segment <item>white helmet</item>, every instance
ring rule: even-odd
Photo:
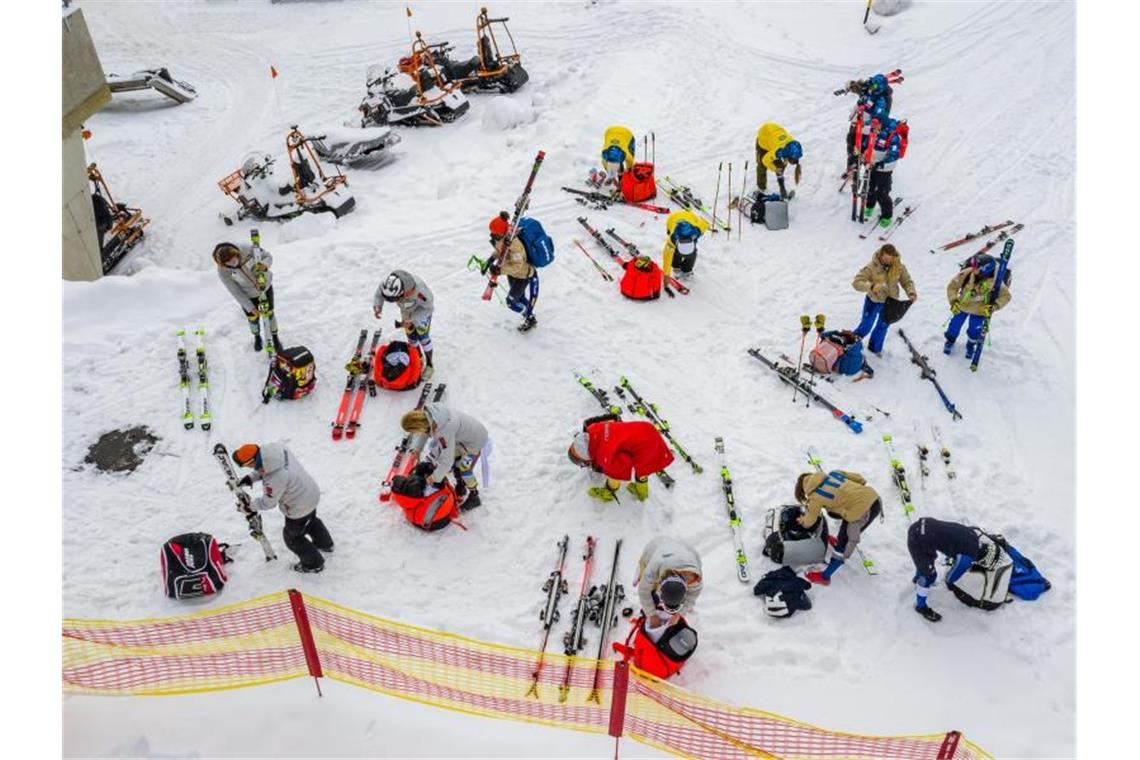
[[[402,279],[395,273],[391,273],[384,281],[381,288],[381,292],[384,299],[391,302],[395,301],[403,295],[405,289]]]

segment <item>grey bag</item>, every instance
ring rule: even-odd
[[[786,201],[781,200],[779,201],[770,201],[764,204],[764,223],[768,230],[782,230],[788,228],[788,213]]]
[[[799,527],[795,520],[802,512],[803,508],[799,505],[786,505],[767,511],[764,528],[764,546],[762,553],[778,564],[796,568],[823,563],[828,547],[827,541],[828,531],[827,520],[822,515],[811,531]]]

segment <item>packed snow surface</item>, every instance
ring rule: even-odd
[[[152,93],[124,93],[90,121],[89,160],[97,161],[118,199],[141,206],[153,224],[119,276],[64,285],[64,610],[68,616],[118,619],[179,614],[189,609],[163,598],[158,547],[170,535],[201,529],[243,546],[220,605],[292,586],[377,615],[519,647],[538,645],[541,588],[562,533],[571,534],[572,558],[589,532],[607,564],[615,538],[626,539],[619,574],[630,585],[640,547],[657,534],[679,535],[700,549],[706,578],[694,616],[701,646],[677,682],[712,697],[858,733],[926,733],[956,728],[997,756],[1060,756],[1074,753],[1074,119],[1074,6],[1069,3],[915,3],[868,36],[859,3],[497,3],[491,15],[508,15],[531,81],[509,98],[474,93],[466,116],[440,129],[402,130],[396,160],[376,171],[348,171],[356,211],[257,225],[273,258],[277,312],[285,345],[306,345],[317,357],[319,386],[307,400],[262,406],[265,356],[253,352],[245,320],[214,274],[210,251],[220,240],[245,241],[251,224],[224,227],[217,213],[236,210],[216,185],[250,151],[282,153],[288,126],[338,124],[354,115],[370,64],[391,64],[409,48],[403,3],[82,3],[105,69],[123,72],[160,64],[198,89],[198,99],[180,107]],[[70,755],[198,756],[509,753],[607,754],[607,742],[530,726],[496,725],[332,685],[322,705],[305,681],[220,695],[152,700],[65,700],[65,751]],[[800,314],[825,313],[831,327],[854,327],[863,301],[850,282],[877,247],[848,221],[850,195],[837,193],[851,97],[831,96],[849,80],[900,67],[907,79],[895,88],[893,115],[911,123],[910,151],[895,170],[895,192],[917,210],[894,237],[921,295],[902,326],[926,354],[965,419],[954,423],[893,334],[871,382],[820,384],[823,394],[867,423],[860,437],[801,401],[744,350],[798,354]],[[494,440],[493,482],[462,530],[419,534],[375,496],[414,394],[383,393],[366,404],[357,441],[333,443],[328,430],[343,388],[343,366],[362,326],[393,333],[391,309],[378,324],[371,311],[372,290],[396,266],[419,274],[435,293],[436,381],[448,383],[447,403],[484,420]],[[623,299],[572,244],[575,237],[615,275],[618,270],[574,220],[582,214],[658,255],[665,219],[633,208],[587,211],[558,187],[582,184],[612,123],[655,134],[657,169],[712,199],[720,162],[733,161],[733,194],[739,194],[758,125],[770,119],[785,125],[805,147],[804,175],[783,233],[756,227],[703,238],[691,295],[642,304]],[[754,579],[770,567],[760,553],[764,510],[788,501],[810,445],[829,467],[861,471],[882,495],[886,520],[868,527],[862,546],[881,570],[873,579],[853,562],[813,596],[815,607],[788,620],[770,619],[736,572],[712,443],[725,439]],[[914,614],[905,518],[889,469],[881,435],[889,433],[910,472],[918,514],[975,523],[1009,537],[1054,583],[1043,599],[986,613],[959,605],[940,582],[930,598],[946,619],[934,626]],[[649,502],[600,505],[586,497],[587,476],[565,461],[569,437],[599,407],[574,381],[575,368],[608,389],[624,374],[667,417],[677,438],[706,469],[696,476],[679,460],[671,493],[653,480]],[[263,563],[209,453],[214,443],[285,441],[323,487],[320,511],[338,546],[321,575],[293,574],[276,511],[264,517],[282,561]],[[941,352],[946,284],[975,245],[931,255],[929,248],[1009,217],[1025,223],[1013,259],[1013,303],[998,315],[979,373]],[[472,253],[487,254],[487,219],[513,204],[538,149],[547,151],[529,210],[556,241],[558,257],[542,274],[537,330],[520,336],[514,313],[479,298],[485,281],[464,266]],[[206,328],[214,430],[182,430],[174,331]],[[138,471],[119,477],[81,465],[87,449],[104,431],[142,424],[162,437]],[[476,3],[415,4],[412,25],[471,54]],[[935,457],[925,486],[917,478],[916,439],[933,446],[930,425],[939,425],[960,475],[952,485]],[[170,732],[192,723],[212,725],[206,736]],[[354,705],[334,721],[330,700]],[[323,714],[298,738],[297,720]]]

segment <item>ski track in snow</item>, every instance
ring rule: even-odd
[[[652,535],[678,534],[700,549],[707,581],[694,617],[702,645],[677,682],[698,692],[837,729],[866,733],[934,732],[955,727],[998,756],[1068,755],[1074,752],[1074,224],[1074,6],[1063,3],[916,4],[870,37],[857,30],[849,4],[705,4],[701,8],[631,3],[491,6],[495,15],[508,15],[531,80],[513,99],[530,121],[504,131],[483,126],[497,96],[474,94],[466,117],[439,130],[401,130],[396,160],[377,171],[347,171],[358,209],[339,221],[325,215],[257,225],[275,261],[277,312],[285,345],[305,344],[317,358],[319,386],[304,402],[260,404],[265,358],[252,352],[246,322],[217,280],[209,255],[216,241],[247,239],[250,223],[225,228],[216,213],[233,209],[215,185],[252,150],[280,154],[289,123],[313,133],[354,116],[368,66],[407,54],[402,4],[153,4],[83,3],[105,70],[122,73],[161,64],[199,89],[197,101],[173,108],[154,92],[123,95],[90,121],[89,159],[99,163],[117,199],[141,207],[153,222],[122,277],[64,285],[64,608],[69,617],[127,618],[177,614],[189,608],[164,599],[158,580],[158,546],[174,533],[203,529],[242,546],[221,604],[292,586],[375,614],[511,645],[537,646],[541,588],[562,533],[571,534],[568,576],[580,573],[578,550],[587,532],[600,538],[595,582],[607,571],[614,539],[624,537],[620,575],[632,600],[635,559]],[[836,193],[851,98],[830,95],[847,80],[900,66],[893,114],[912,124],[910,149],[896,171],[896,194],[919,209],[893,237],[921,293],[903,326],[966,419],[954,424],[893,334],[872,383],[820,383],[822,394],[868,421],[858,438],[821,410],[791,404],[791,392],[744,350],[799,354],[798,315],[824,312],[831,328],[854,326],[863,300],[849,283],[879,243],[859,240],[848,219],[850,195]],[[433,340],[447,403],[483,419],[495,440],[492,482],[463,530],[421,535],[375,498],[413,392],[368,399],[357,441],[332,443],[327,432],[344,384],[343,366],[362,326],[393,334],[391,309],[379,324],[371,316],[371,294],[382,276],[397,265],[421,275],[436,294]],[[582,214],[658,256],[665,219],[636,209],[586,210],[558,187],[581,184],[610,123],[656,133],[658,170],[713,198],[718,161],[733,161],[733,194],[739,194],[745,158],[753,186],[755,129],[769,118],[783,123],[805,146],[804,176],[786,233],[753,228],[705,237],[691,295],[644,305],[623,299],[575,249],[575,237],[616,277],[618,268],[574,220]],[[770,567],[760,553],[764,511],[788,501],[810,444],[828,466],[862,471],[884,498],[885,521],[869,527],[862,545],[881,571],[872,579],[854,564],[812,595],[816,608],[782,622],[766,617],[747,586],[737,582],[712,440],[724,435],[754,580]],[[890,432],[910,475],[918,514],[974,521],[1007,537],[1038,563],[1055,587],[1040,600],[985,614],[961,607],[940,583],[930,599],[946,618],[933,627],[915,615],[903,515],[880,438]],[[566,463],[564,447],[582,419],[600,410],[572,378],[576,368],[610,391],[621,373],[662,410],[679,442],[706,468],[698,477],[678,458],[672,493],[652,481],[650,502],[601,506],[585,497],[586,477]],[[338,545],[323,575],[292,574],[276,511],[265,522],[282,560],[266,565],[235,511],[209,450],[246,441],[285,440],[322,486],[321,512]],[[930,255],[944,240],[1008,218],[1026,223],[1013,257],[1013,301],[996,319],[980,371],[941,352],[946,282],[976,245]],[[464,268],[469,254],[487,255],[486,219],[512,204],[539,148],[547,150],[530,208],[557,243],[558,259],[542,273],[538,330],[520,337],[515,314],[478,300],[484,280]],[[214,431],[181,430],[174,332],[207,329]],[[162,438],[137,473],[110,477],[81,466],[87,447],[104,431],[142,422]],[[470,56],[474,5],[424,4],[412,26]],[[930,424],[940,425],[960,476],[950,484],[933,450],[929,482],[919,485],[914,425],[931,448]],[[106,753],[124,740],[75,727],[84,699],[65,704],[74,753]],[[256,751],[235,736],[234,754]]]

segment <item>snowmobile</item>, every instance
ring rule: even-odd
[[[146,89],[153,89],[181,104],[195,99],[197,95],[195,88],[183,81],[173,79],[167,69],[163,67],[158,69],[150,69],[138,71],[128,76],[123,76],[111,73],[106,75],[106,82],[111,93],[134,91]]]
[[[367,72],[367,94],[359,107],[362,116],[361,126],[396,124],[407,126],[437,126],[454,121],[466,113],[470,105],[458,84],[447,80],[437,65],[429,48],[418,31],[412,47],[412,55],[400,59],[397,72],[374,64]]]
[[[100,247],[103,273],[107,275],[144,236],[144,227],[149,224],[150,220],[142,216],[141,210],[115,201],[101,173],[94,162],[87,167],[88,178],[92,183],[92,196],[98,241]]]
[[[488,17],[486,7],[482,7],[476,19],[476,55],[464,61],[452,58],[453,46],[448,42],[438,43],[427,47],[437,49],[436,56],[448,79],[459,84],[462,90],[473,89],[506,93],[514,92],[529,80],[529,75],[521,65],[519,53],[507,25],[508,17],[493,19]],[[502,56],[494,30],[494,25],[500,25],[510,43],[512,53]]]
[[[239,220],[250,217],[261,220],[285,221],[306,212],[330,212],[338,218],[352,211],[356,200],[347,191],[347,179],[338,169],[335,174],[326,174],[314,147],[315,138],[307,137],[294,125],[286,136],[286,145],[291,175],[286,183],[277,177],[275,160],[271,155],[254,153],[247,156],[240,169],[232,173],[218,183],[221,190],[241,206],[235,217]],[[229,225],[233,225],[234,219],[222,213],[221,218]]]
[[[336,128],[324,130],[322,135],[311,138],[312,147],[321,158],[336,164],[373,168],[388,162],[392,157],[392,152],[388,148],[400,142],[401,137],[388,127],[374,127],[356,128],[351,124],[346,128]]]

